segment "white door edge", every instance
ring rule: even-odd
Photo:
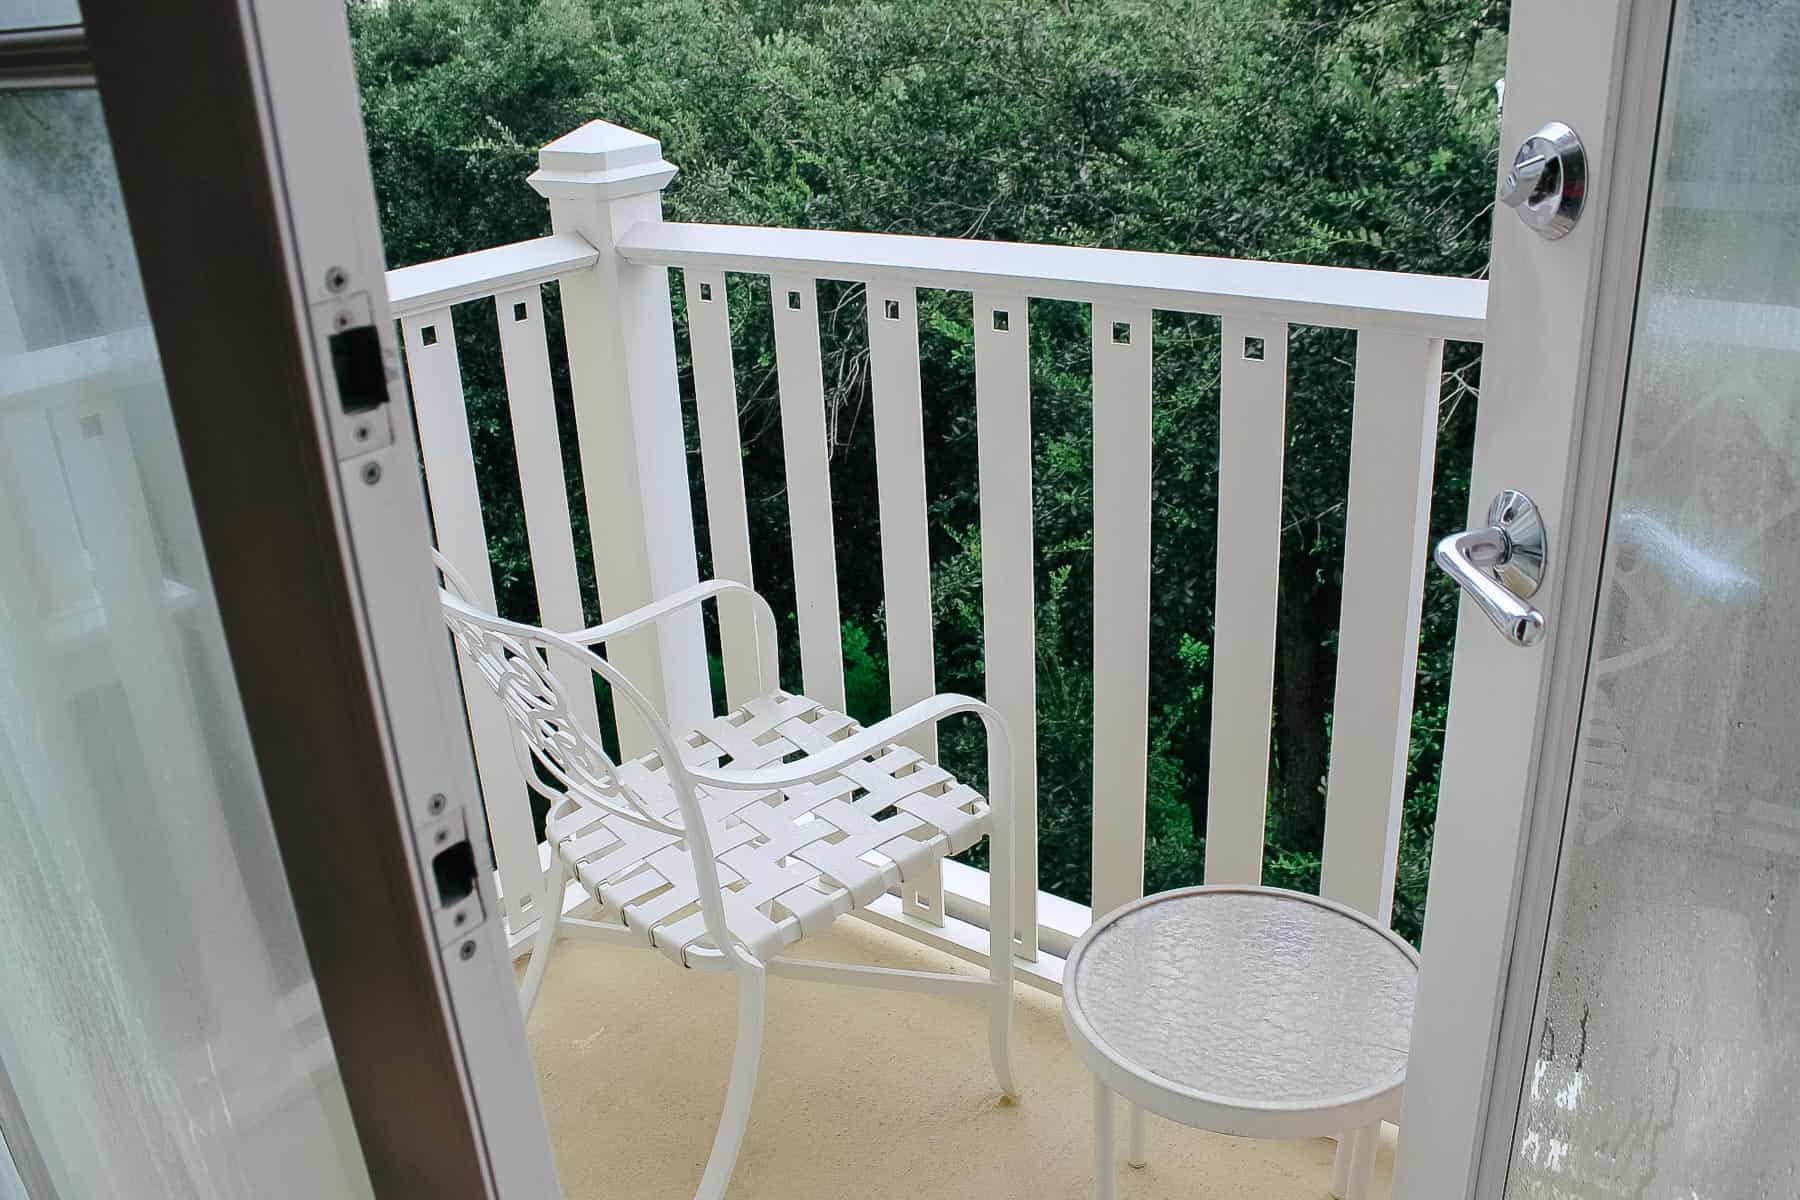
[[[1565,616],[1556,632],[1545,695],[1537,773],[1530,798],[1505,983],[1498,1015],[1490,1087],[1473,1193],[1480,1200],[1495,1200],[1503,1194],[1516,1131],[1518,1102],[1529,1058],[1529,1045],[1568,810],[1609,513],[1611,509],[1628,364],[1638,299],[1637,285],[1648,218],[1662,88],[1675,0],[1641,0],[1629,11],[1614,101],[1616,116],[1607,206],[1580,434],[1565,531],[1564,583],[1558,605]]]
[[[1628,214],[1615,212],[1615,194],[1642,212],[1642,197],[1616,175],[1614,159],[1648,158],[1642,146],[1625,145],[1636,125],[1620,120],[1630,29],[1643,27],[1627,0],[1596,0],[1575,6],[1546,0],[1521,0],[1513,6],[1498,178],[1504,178],[1516,148],[1545,122],[1560,121],[1576,129],[1588,153],[1586,210],[1569,236],[1552,242],[1527,229],[1511,210],[1496,205],[1487,332],[1470,495],[1470,526],[1481,525],[1489,499],[1504,487],[1521,490],[1538,502],[1550,534],[1550,572],[1533,602],[1547,615],[1550,634],[1539,647],[1521,649],[1505,641],[1466,597],[1459,615],[1418,995],[1394,1184],[1398,1200],[1449,1200],[1473,1195],[1489,1128],[1502,1020],[1511,991],[1520,903],[1542,795],[1562,806],[1567,787],[1546,787],[1541,774],[1560,760],[1550,732],[1572,724],[1580,691],[1558,681],[1552,664],[1570,664],[1578,677],[1585,667],[1598,556],[1590,531],[1603,527],[1610,459],[1596,500],[1576,484],[1594,481],[1589,432],[1606,422],[1588,410],[1598,337],[1611,326],[1602,304],[1602,261],[1614,248],[1611,227],[1631,228]],[[1607,440],[1617,436],[1616,404]]]

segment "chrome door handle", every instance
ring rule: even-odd
[[[1497,494],[1486,513],[1490,525],[1453,534],[1438,542],[1433,558],[1473,598],[1501,633],[1518,646],[1529,646],[1540,640],[1546,623],[1542,613],[1525,602],[1536,593],[1542,581],[1547,561],[1547,535],[1538,507],[1523,493],[1509,489]]]

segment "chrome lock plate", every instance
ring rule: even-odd
[[[1560,239],[1573,230],[1581,214],[1587,185],[1585,152],[1579,137],[1568,125],[1550,121],[1521,144],[1498,199],[1516,211],[1525,225],[1549,240]]]

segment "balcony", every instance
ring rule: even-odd
[[[920,1197],[984,1196],[1002,1200],[1085,1200],[1091,1189],[1089,1077],[1069,1049],[1054,996],[1023,988],[1014,1038],[1024,1101],[1002,1107],[983,1049],[983,1010],[955,999],[779,980],[771,985],[765,1065],[730,1195],[748,1200],[916,1200]],[[675,971],[661,956],[587,943],[562,946],[531,1021],[530,1038],[566,1196],[630,1195],[635,1200],[690,1200],[711,1142],[732,1049],[735,994],[729,976]],[[1322,1200],[1332,1183],[1334,1143],[1329,1139],[1284,1142],[1223,1137],[1151,1120],[1148,1167],[1119,1173],[1122,1200],[1210,1196],[1265,1200]],[[930,970],[948,969],[955,960],[889,930],[845,920],[827,936],[801,943],[800,955]],[[1392,1130],[1378,1150],[1372,1200],[1391,1195]],[[630,1108],[601,1103],[602,1092],[636,1098]],[[837,1047],[830,1055],[807,1052],[824,1038]],[[630,1178],[629,1192],[616,1192],[622,1172]]]
[[[1093,394],[1093,906],[1039,890],[1036,843],[1019,847],[1020,974],[1028,984],[1019,1055],[1027,1106],[996,1110],[973,1010],[963,1040],[942,1000],[777,983],[768,1060],[734,1195],[843,1195],[843,1180],[898,1172],[908,1195],[936,1194],[919,1173],[992,1178],[1003,1195],[1081,1196],[1086,1185],[1087,1088],[1055,1014],[1063,957],[1092,919],[1143,889],[1149,692],[1153,314],[1218,317],[1221,359],[1217,560],[1205,882],[1259,882],[1262,873],[1273,681],[1289,330],[1307,325],[1353,330],[1356,339],[1341,622],[1321,880],[1322,894],[1385,919],[1391,910],[1409,741],[1444,341],[1481,342],[1487,289],[1482,281],[1111,250],[662,221],[659,190],[675,172],[654,140],[596,121],[545,147],[530,183],[551,202],[552,235],[389,272],[439,547],[487,605],[495,603],[483,494],[518,494],[542,623],[570,629],[585,624],[571,483],[580,484],[601,607],[610,616],[695,582],[701,571],[683,406],[691,402],[712,572],[745,581],[790,572],[804,692],[842,709],[846,690],[838,588],[842,550],[879,562],[894,710],[936,691],[917,300],[922,288],[968,294],[972,317],[986,697],[1038,761],[1029,319],[1032,300],[1091,307]],[[559,957],[531,1032],[566,1186],[574,1195],[650,1143],[665,1159],[633,1195],[686,1195],[705,1155],[730,1054],[729,983],[683,979],[660,959],[581,944]],[[835,534],[821,351],[821,284],[861,287],[874,417],[879,543],[845,548]],[[752,561],[732,329],[730,278],[764,276],[774,344],[792,562]],[[1200,1181],[1231,1196],[1320,1196],[1331,1182],[1331,1143],[1250,1143],[1183,1131],[1160,1139],[1153,1168],[1123,1181],[1124,1195],[1190,1194]],[[988,942],[987,874],[954,860],[919,895],[881,897],[865,922],[840,922],[829,942],[851,959],[984,958]],[[478,681],[465,696],[511,937],[520,946],[537,924],[531,901],[545,864],[504,716]],[[697,617],[612,656],[681,729],[714,712],[706,632]],[[458,347],[497,346],[516,456],[515,478],[478,479]],[[751,685],[752,616],[726,607],[717,634],[724,701],[735,704]],[[656,1131],[592,1119],[601,1082],[664,1098]],[[808,1060],[800,1046],[821,1028],[868,1059],[864,1070]],[[552,378],[567,369],[580,478],[566,469]],[[822,1153],[797,1114],[824,1109],[859,1113]],[[1018,799],[1022,830],[1038,828],[1036,773],[1027,770]],[[643,746],[643,731],[623,722],[607,732],[627,755]],[[563,315],[560,339],[545,321],[548,296]]]

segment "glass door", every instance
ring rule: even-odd
[[[1800,268],[1800,5],[1791,0],[1679,0],[1669,47],[1616,470],[1571,789],[1505,1192],[1510,1197],[1677,1197],[1699,1199],[1800,1195],[1800,1026],[1800,616]]]
[[[543,1114],[535,1096],[462,718],[437,607],[423,497],[396,379],[379,239],[340,0],[184,6],[89,0],[0,0],[0,1140],[0,1199],[557,1195]]]
[[[0,92],[0,743],[0,1058],[9,1104],[0,1113],[20,1188],[32,1196],[348,1197],[372,1194],[270,821],[217,606],[97,93],[91,89]]]

